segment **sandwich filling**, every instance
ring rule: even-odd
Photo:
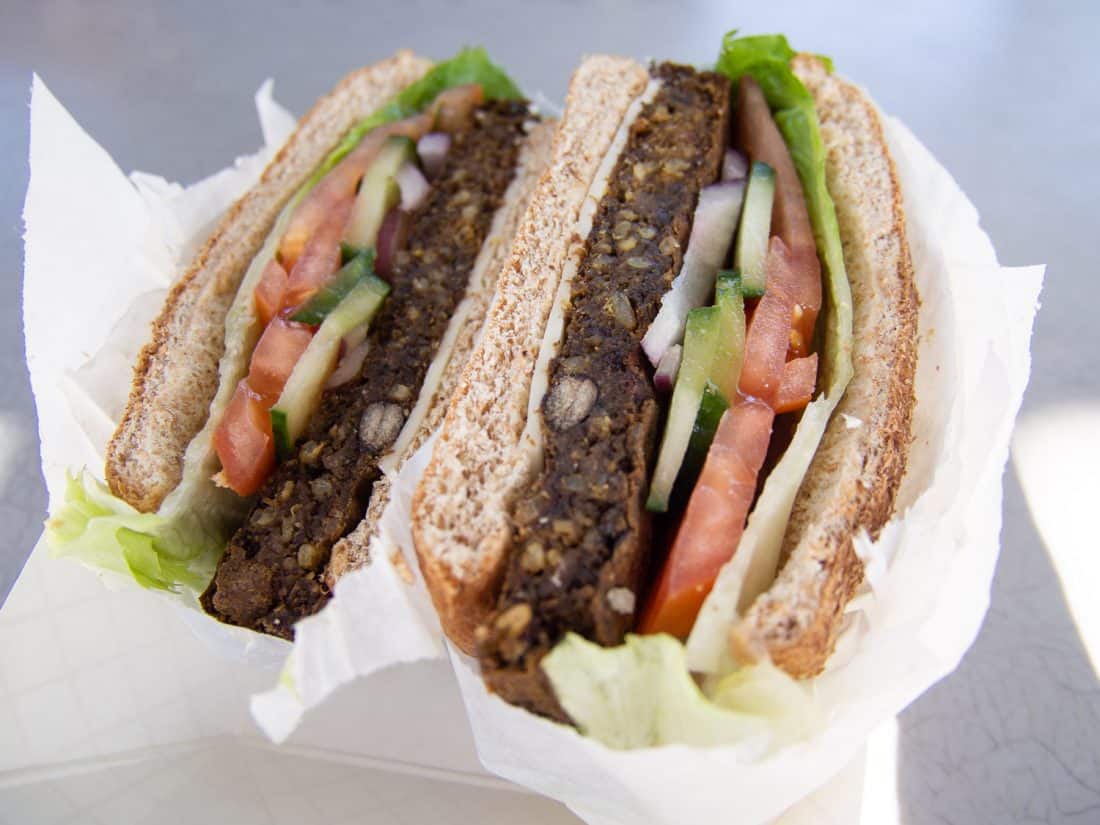
[[[208,611],[222,620],[290,638],[294,622],[319,610],[331,595],[324,573],[334,544],[354,529],[362,518],[374,484],[380,476],[379,461],[389,453],[419,397],[428,370],[445,335],[449,321],[464,296],[478,256],[515,172],[530,113],[525,103],[498,101],[477,108],[471,127],[455,134],[441,171],[421,205],[410,214],[406,243],[394,254],[388,279],[389,291],[366,335],[362,365],[348,380],[325,391],[293,450],[264,483],[244,524],[233,536],[214,578],[201,600]]]
[[[504,698],[536,712],[589,726],[605,701],[585,708],[579,697],[603,690],[590,682],[594,672],[653,675],[654,662],[685,658],[683,646],[717,581],[719,590],[690,656],[715,680],[738,669],[728,651],[728,629],[777,575],[786,519],[821,436],[851,374],[851,300],[828,192],[813,102],[791,74],[785,40],[732,41],[715,74],[663,63],[650,71],[660,86],[632,124],[589,229],[576,275],[564,267],[560,331],[548,330],[530,405],[541,437],[542,459],[513,499],[507,569],[494,614],[476,630],[477,650],[487,684]],[[630,631],[647,635],[619,648]],[[745,647],[740,664],[756,661]],[[544,354],[555,335],[553,358]]]
[[[515,499],[513,548],[495,619],[480,631],[479,650],[489,683],[513,701],[545,708],[538,698],[537,663],[567,631],[575,631],[605,644],[617,644],[632,624],[650,541],[651,519],[644,506],[660,420],[658,400],[640,344],[682,262],[700,190],[718,177],[729,121],[729,83],[721,76],[664,63],[653,71],[661,86],[639,113],[598,208],[572,288],[558,355],[549,365],[548,387],[541,404],[543,455],[541,472]]]

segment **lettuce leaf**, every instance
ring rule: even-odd
[[[770,663],[746,667],[714,683],[707,698],[689,674],[680,642],[668,635],[640,636],[628,635],[623,645],[608,649],[569,633],[540,664],[553,685],[561,705],[584,734],[612,748],[626,749],[676,744],[702,746],[751,742],[765,751],[812,734],[819,727],[822,717],[809,691]]]
[[[140,512],[113,495],[103,483],[86,470],[67,478],[65,504],[46,523],[46,536],[52,557],[70,557],[89,566],[131,577],[143,587],[186,595],[184,589],[196,594],[204,589],[213,575],[227,538],[224,526],[218,521],[203,517],[203,512],[198,510],[172,518]]]
[[[826,274],[823,375],[826,394],[838,399],[852,376],[851,347],[852,306],[835,208],[826,184],[826,153],[821,137],[813,97],[793,73],[789,62],[795,54],[783,35],[737,37],[735,30],[725,34],[716,67],[717,71],[728,76],[734,85],[745,74],[751,75],[761,87],[790,152],[803,188],[819,254]],[[832,71],[832,62],[825,58],[826,66]]]

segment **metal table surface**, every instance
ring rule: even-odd
[[[5,0],[0,25],[0,397],[0,519],[8,534],[0,561],[0,599],[6,594],[38,536],[47,501],[38,465],[35,415],[23,354],[21,319],[21,206],[27,183],[28,102],[31,71],[37,71],[82,125],[127,169],[144,169],[186,182],[198,179],[260,143],[250,97],[264,77],[276,77],[276,98],[299,115],[344,72],[406,46],[439,58],[468,43],[482,43],[527,88],[561,100],[571,69],[582,54],[601,51],[701,62],[712,60],[722,32],[735,25],[748,32],[783,31],[795,45],[831,55],[842,72],[861,81],[885,110],[901,117],[955,176],[979,209],[1003,263],[1050,264],[1033,343],[1033,372],[1022,414],[1036,418],[1071,401],[1088,410],[1100,402],[1092,308],[1100,304],[1093,248],[1100,177],[1100,80],[1091,51],[1100,34],[1100,7],[1092,3],[955,2],[935,0],[900,10],[876,3],[785,4],[735,11],[730,4],[611,0],[588,4],[560,0],[369,3],[193,3],[57,0]],[[1005,477],[1003,549],[984,630],[959,669],[901,714],[896,789],[904,823],[1100,823],[1100,690],[1087,647],[1058,578],[1057,562],[1035,528],[1014,469]]]

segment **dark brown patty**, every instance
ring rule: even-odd
[[[294,457],[280,465],[263,487],[244,524],[233,537],[201,602],[207,611],[223,621],[291,639],[295,621],[319,610],[331,596],[322,576],[334,543],[354,529],[365,513],[374,481],[379,477],[378,460],[389,450],[417,399],[424,379],[452,314],[464,294],[474,264],[515,171],[529,113],[525,103],[489,103],[475,114],[475,127],[455,137],[442,175],[413,219],[406,248],[396,256],[390,292],[369,331],[370,352],[357,379],[324,394]]]
[[[619,644],[633,623],[649,549],[650,519],[643,506],[654,452],[659,414],[651,374],[639,344],[681,264],[699,191],[717,178],[729,122],[729,86],[725,77],[664,63],[653,71],[664,82],[653,101],[642,109],[598,209],[568,307],[560,353],[550,364],[550,382],[541,409],[545,446],[543,471],[519,497],[513,514],[514,532],[508,571],[494,619],[479,630],[478,651],[488,684],[507,700],[545,715],[562,715],[537,666],[543,657],[569,630],[606,645]]]

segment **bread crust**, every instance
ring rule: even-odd
[[[797,496],[784,539],[782,568],[771,588],[759,596],[730,635],[734,656],[745,662],[766,656],[796,678],[820,673],[836,644],[845,606],[862,582],[863,569],[852,542],[861,531],[875,538],[893,513],[895,496],[905,470],[911,435],[919,299],[915,288],[905,226],[902,193],[874,105],[854,86],[829,72],[820,59],[800,54],[793,62],[794,71],[814,97],[827,155],[827,185],[835,203],[853,300],[853,377],[829,424]]]
[[[505,549],[511,536],[509,513],[513,497],[529,470],[521,439],[526,422],[528,398],[539,349],[565,259],[585,240],[572,235],[588,189],[630,103],[647,87],[648,71],[634,60],[601,56],[584,59],[572,78],[561,125],[554,139],[551,164],[541,178],[516,237],[480,341],[460,379],[429,464],[413,498],[412,529],[420,567],[447,636],[465,652],[474,652],[475,632],[493,610],[506,565]]]
[[[224,350],[224,320],[247,268],[263,244],[283,206],[344,134],[356,123],[429,70],[432,62],[403,49],[389,59],[349,74],[330,93],[317,102],[263,173],[262,180],[229,209],[208,241],[170,291],[152,329],[152,336],[137,358],[130,396],[121,420],[107,448],[105,474],[112,493],[143,512],[154,512],[181,479],[185,449],[204,425],[219,382],[218,365]]]

